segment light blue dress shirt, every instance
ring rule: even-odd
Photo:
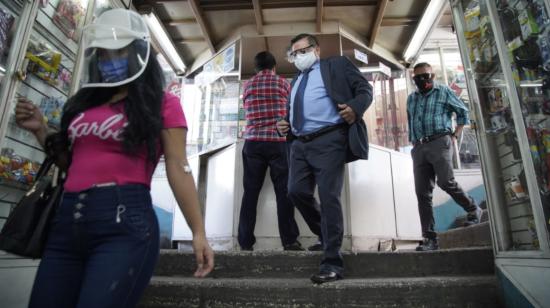
[[[339,114],[336,105],[328,95],[321,73],[319,60],[312,67],[312,71],[310,72],[304,95],[304,114],[305,120],[303,129],[300,132],[293,128],[292,129],[293,134],[299,136],[311,133],[327,126],[332,126],[343,122],[344,121]],[[293,123],[293,108],[295,95],[303,76],[301,73],[292,87],[290,109],[290,123]]]

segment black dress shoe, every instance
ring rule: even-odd
[[[316,243],[312,245],[307,248],[308,251],[321,251],[323,250],[323,246],[321,242],[319,241],[316,242]]]
[[[335,272],[331,271],[324,271],[317,274],[312,275],[310,278],[313,283],[318,284],[335,281],[338,280],[343,279],[343,277]]]
[[[303,251],[305,250],[302,246],[300,242],[297,241],[291,244],[285,245],[283,247],[285,251]]]

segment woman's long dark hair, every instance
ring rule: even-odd
[[[143,73],[136,79],[127,85],[128,95],[125,99],[124,110],[128,123],[123,132],[123,148],[126,153],[136,153],[141,147],[146,146],[148,160],[154,162],[157,157],[157,148],[162,126],[161,109],[164,93],[164,76],[161,68],[152,50],[151,51],[147,65]],[[46,153],[58,157],[69,150],[69,144],[68,129],[71,122],[77,115],[91,108],[104,104],[114,96],[120,89],[119,87],[111,88],[82,88],[73,96],[69,98],[64,107],[61,122],[61,130],[57,133],[49,136],[46,141]],[[139,68],[136,49],[143,48],[144,41],[135,41],[128,46],[129,62],[129,76],[134,75]],[[90,61],[90,80],[97,80],[99,73],[97,66],[97,61]]]

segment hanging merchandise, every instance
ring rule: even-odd
[[[527,39],[533,35],[537,35],[539,31],[539,28],[535,18],[534,17],[531,10],[529,10],[527,5],[523,1],[518,1],[516,5],[516,10],[518,13],[518,19],[520,26],[523,40]]]
[[[545,169],[543,175],[543,180],[545,184],[544,186],[544,190],[546,191],[550,190],[550,171],[549,173],[550,167],[550,130],[547,129],[543,129],[541,135],[542,141],[543,147],[544,145],[545,165]]]
[[[538,249],[540,246],[538,238],[538,235],[536,230],[536,226],[533,218],[530,218],[528,222],[528,230],[531,236],[532,240],[532,244],[535,249]]]
[[[493,88],[488,91],[488,93],[489,111],[492,113],[500,111],[504,109],[505,108],[504,103],[503,93],[501,89],[499,88]]]
[[[58,5],[55,13],[53,17],[53,20],[56,25],[59,26],[66,36],[71,39],[75,39],[76,30],[80,22],[84,15],[84,9],[81,4],[81,1],[75,0],[61,0]]]
[[[489,114],[491,127],[488,131],[490,133],[498,133],[503,131],[507,129],[508,127],[508,119],[507,121],[509,111],[504,109]]]
[[[70,89],[70,87],[72,79],[72,73],[66,68],[62,67],[59,71],[58,78],[58,82],[60,87],[63,91],[68,92]]]
[[[538,75],[536,71],[542,63],[541,62],[541,56],[539,47],[536,42],[536,38],[533,37],[523,42],[523,45],[513,51],[514,60],[517,65],[521,68],[520,72],[520,76],[522,80],[535,80]]]
[[[62,110],[65,102],[65,98],[44,97],[41,101],[39,107],[44,117],[46,123],[51,126],[59,126],[60,124]]]
[[[31,40],[25,57],[26,59],[26,71],[35,75],[53,85],[57,85],[57,78],[60,67],[62,54],[54,50],[45,42]]]
[[[480,51],[480,41],[478,37],[474,37],[469,39],[468,39],[467,43],[470,51],[469,54],[469,58],[475,71],[478,73],[483,73],[487,72],[487,68],[486,67],[482,65],[482,55]]]
[[[492,70],[496,64],[498,66],[498,53],[497,48],[495,43],[493,39],[493,34],[491,28],[490,21],[488,16],[482,16],[480,24],[480,35],[482,43],[481,48],[483,55],[483,59],[487,64],[487,69]]]
[[[50,0],[39,0],[40,5],[42,8],[46,8],[48,5]]]
[[[543,68],[548,72],[550,72],[550,26],[547,26],[543,33],[540,35],[537,41],[538,48],[540,49],[540,52],[542,60]]]
[[[527,8],[535,20],[537,26],[541,29],[546,26],[549,22],[549,18],[546,12],[545,7],[544,0],[530,0],[527,6]]]
[[[517,176],[513,176],[505,183],[506,191],[511,201],[515,201],[523,199],[527,197],[523,186]]]
[[[10,13],[0,8],[0,63],[4,62],[3,59],[7,57],[7,52],[9,49],[9,44],[10,32],[13,26],[15,19]]]
[[[533,160],[534,170],[541,172],[547,167],[543,161],[544,153],[544,145],[540,143],[542,143],[540,132],[536,129],[529,126],[526,130],[530,146],[530,150]]]
[[[465,14],[466,26],[465,36],[468,38],[471,38],[475,36],[479,36],[480,32],[480,9],[479,5],[475,0],[467,10]]]
[[[507,1],[499,1],[498,6],[498,14],[501,20],[503,33],[505,38],[506,42],[510,42],[517,38],[521,36],[521,28],[518,19],[517,13],[515,9],[509,5]]]

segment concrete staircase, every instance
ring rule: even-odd
[[[454,228],[447,231],[438,233],[440,248],[444,249],[472,247],[491,247],[492,243],[490,227],[488,220],[488,214],[487,210],[483,210],[481,221],[481,223],[467,227],[463,227],[464,223],[466,220],[466,215],[457,218],[454,224]]]
[[[162,251],[155,274],[140,304],[142,308],[159,307],[383,307],[500,307],[497,297],[497,289],[492,252],[491,248],[467,248],[428,252],[399,251],[395,252],[344,253],[347,279],[322,285],[313,285],[309,280],[309,276],[316,272],[321,254],[312,252],[259,251],[255,252],[217,252],[216,257],[216,266],[209,278],[203,279],[190,278],[195,267],[192,254],[174,251]]]

